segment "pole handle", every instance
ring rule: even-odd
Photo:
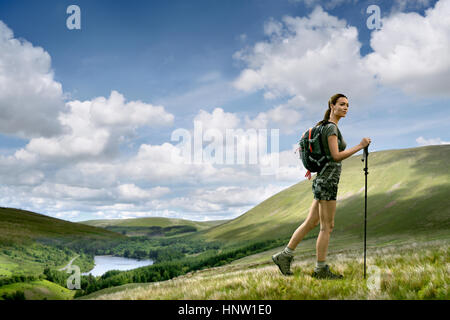
[[[368,150],[368,146],[366,146],[363,150],[363,152],[361,160],[362,161],[364,162],[367,158],[369,153]]]

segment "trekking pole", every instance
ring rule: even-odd
[[[368,154],[369,154],[368,150],[368,146],[364,148],[364,151],[362,161],[365,161],[365,168],[363,169],[365,173],[365,206],[364,225],[364,279],[366,279],[366,236],[367,216],[367,185],[368,165]]]

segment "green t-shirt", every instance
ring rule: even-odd
[[[331,155],[328,143],[328,137],[331,135],[336,135],[338,138],[338,148],[340,152],[344,150],[345,150],[347,144],[344,140],[340,131],[336,125],[332,123],[329,123],[324,126],[322,133],[322,141],[326,154],[331,157]]]

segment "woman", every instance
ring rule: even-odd
[[[341,161],[349,157],[368,146],[371,142],[371,138],[363,138],[360,143],[351,149],[345,150],[346,144],[339,130],[338,125],[340,119],[346,116],[349,106],[347,96],[338,93],[332,96],[328,102],[328,109],[325,113],[324,118],[317,125],[327,122],[332,122],[325,125],[322,132],[322,141],[325,151],[331,159],[313,181],[312,187],[314,198],[308,217],[296,230],[292,236],[286,248],[282,251],[272,256],[273,261],[284,275],[292,275],[290,265],[293,259],[294,250],[307,233],[320,223],[320,232],[318,236],[316,244],[317,260],[316,266],[312,276],[316,278],[340,279],[344,276],[331,272],[326,262],[326,257],[330,235],[334,226],[334,218],[336,210],[336,199],[341,170]]]

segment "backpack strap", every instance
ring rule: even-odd
[[[321,149],[321,153],[326,156],[327,159],[330,160],[330,158],[326,153],[322,142],[322,138],[319,139],[319,144]],[[332,122],[328,121],[325,122],[320,125],[321,126],[320,130],[320,134],[322,137],[322,133],[326,124],[331,123],[335,125],[337,125]]]
[[[311,142],[311,137],[312,128],[310,128],[309,131],[309,141]],[[310,150],[310,152],[312,152],[312,146],[310,142],[309,146]]]

